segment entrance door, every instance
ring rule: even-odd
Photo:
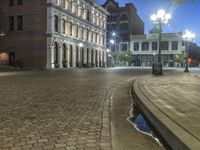
[[[10,52],[9,55],[9,66],[14,66],[15,64],[15,52]]]
[[[72,48],[73,48],[71,44],[70,47],[70,57],[69,64],[70,62],[70,67],[72,67],[73,55],[73,53]]]
[[[94,66],[94,52],[92,48],[91,57],[91,62]]]

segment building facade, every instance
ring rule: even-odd
[[[56,68],[90,66],[104,66],[106,63],[106,20],[108,13],[105,9],[92,0],[37,0],[33,1],[21,0],[2,0],[0,8],[1,12],[0,19],[0,30],[5,31],[5,36],[0,38],[0,60],[1,64],[6,64],[13,65],[19,61],[23,64],[25,68]]]
[[[103,7],[110,13],[107,18],[107,31],[108,29],[107,36],[107,47],[110,49],[112,58],[114,64],[116,64],[117,60],[117,57],[120,52],[129,50],[130,44],[130,35],[143,34],[144,34],[144,24],[140,17],[138,16],[136,7],[131,3],[124,4],[126,5],[122,7],[121,8],[115,0],[108,0],[104,3]],[[112,38],[114,41],[114,43],[113,44],[109,42]],[[114,35],[112,34],[115,33]]]
[[[150,34],[148,35],[133,35],[131,36],[130,49],[133,53],[133,60],[132,62],[134,66],[152,66],[152,63],[158,61],[158,51],[159,47],[158,42],[158,34]],[[162,34],[161,51],[161,56],[162,64],[167,67],[174,66],[176,62],[175,59],[182,58],[180,57],[184,58],[186,56],[185,51],[186,48],[184,42],[182,38],[182,33],[164,33]]]

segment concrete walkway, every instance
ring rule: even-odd
[[[194,76],[190,74],[176,73],[178,74],[166,74],[162,76],[157,77],[153,76],[147,76],[137,79],[134,84],[134,89],[133,93],[135,97],[135,99],[141,110],[166,141],[171,148],[177,150],[183,150],[188,149],[195,150],[199,150],[200,144],[200,82],[200,78]]]

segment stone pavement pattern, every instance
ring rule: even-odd
[[[159,117],[167,126],[169,128],[173,131],[175,135],[181,139],[185,144],[189,145],[191,149],[195,148],[198,149],[200,142],[200,117],[199,119],[200,113],[200,78],[189,74],[178,73],[172,75],[166,74],[163,76],[158,77],[148,76],[139,80],[138,85],[141,92],[148,100],[152,104],[161,112],[154,115],[158,115],[161,113],[166,116],[166,119]],[[167,119],[167,118],[173,122],[181,129],[180,131],[176,130],[175,126],[171,124]],[[151,107],[153,111],[157,112],[155,108]],[[151,108],[148,103],[147,107]]]
[[[69,150],[78,149],[94,150],[103,149],[109,150],[111,148],[109,122],[109,99],[115,87],[123,81],[138,75],[149,73],[150,71],[146,71],[126,70],[122,71],[116,70],[109,71],[105,69],[102,70],[72,70],[60,71],[40,71],[0,73],[0,150],[35,149],[36,150],[44,149],[56,149],[60,150],[65,149]]]

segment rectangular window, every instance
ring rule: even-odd
[[[178,41],[172,41],[172,50],[178,50]]]
[[[91,11],[87,10],[87,21],[90,21],[90,12]]]
[[[140,43],[136,42],[134,44],[134,51],[139,51],[139,44]]]
[[[22,5],[22,0],[18,0],[18,4],[17,2],[18,5]]]
[[[142,42],[142,51],[148,51],[149,49],[149,42]]]
[[[23,17],[22,16],[18,16],[17,18],[18,26],[18,31],[22,31],[23,27]]]
[[[65,29],[66,21],[63,19],[63,34],[67,33],[65,31]]]
[[[161,44],[161,50],[168,50],[169,48],[169,42],[167,41],[162,41]]]
[[[157,42],[152,42],[152,51],[157,51],[158,47],[158,46]]]
[[[14,0],[9,0],[9,6],[14,6]]]
[[[11,16],[9,18],[9,29],[10,31],[14,31],[14,18],[15,17]]]
[[[57,33],[58,31],[58,16],[55,15],[54,22],[54,28]]]

